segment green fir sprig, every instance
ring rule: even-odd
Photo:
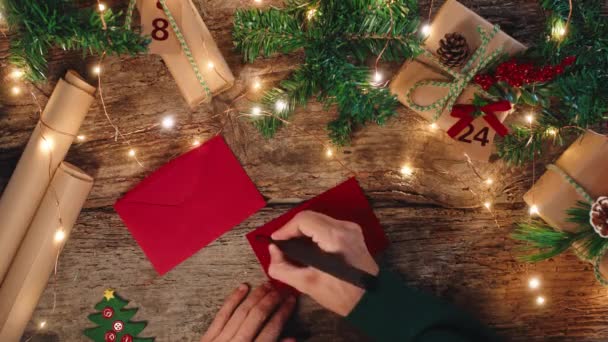
[[[9,31],[15,34],[11,38],[10,55],[9,60],[14,66],[23,70],[26,78],[32,81],[41,81],[46,79],[46,74],[48,61],[46,56],[51,48],[56,47],[66,50],[82,51],[83,56],[90,55],[100,55],[104,53],[111,55],[132,54],[142,53],[147,50],[148,39],[140,35],[140,33],[124,26],[124,16],[122,12],[115,13],[110,9],[106,9],[102,14],[108,29],[104,29],[100,15],[96,8],[77,8],[75,2],[70,0],[4,0],[4,6],[9,27]]]
[[[417,0],[397,0],[388,2],[379,0],[287,0],[284,8],[254,9],[238,10],[235,15],[233,36],[236,48],[241,51],[246,62],[252,62],[258,58],[304,50],[305,60],[288,78],[262,96],[262,111],[273,114],[255,120],[255,124],[266,137],[271,137],[283,124],[282,119],[288,118],[297,107],[304,107],[313,95],[327,107],[337,105],[338,117],[328,125],[329,134],[333,142],[340,145],[347,144],[354,129],[370,122],[381,124],[394,114],[398,105],[397,99],[385,88],[374,84],[371,69],[365,65],[369,57],[381,55],[381,61],[400,61],[417,56],[421,51],[421,39],[417,32],[419,22]]]

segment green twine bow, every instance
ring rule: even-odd
[[[572,185],[575,190],[579,194],[588,202],[593,205],[594,201],[593,197],[568,174],[564,170],[557,166],[553,164],[547,165],[547,169],[552,171],[558,174],[571,185]],[[594,274],[597,280],[604,286],[608,286],[608,280],[601,274],[600,269],[601,262],[604,255],[608,250],[608,242],[602,248],[596,257],[592,262],[594,266]]]
[[[434,121],[438,119],[445,110],[451,111],[456,101],[478,72],[496,61],[503,53],[503,49],[499,48],[494,51],[488,56],[486,56],[487,48],[490,42],[500,30],[499,26],[495,25],[489,34],[480,26],[476,27],[481,37],[481,44],[465,65],[460,72],[455,71],[444,65],[430,52],[426,50],[422,53],[444,72],[452,76],[454,80],[450,82],[430,80],[423,80],[418,82],[410,89],[406,95],[409,107],[420,112],[431,111],[435,111]],[[448,94],[429,105],[423,106],[416,104],[411,97],[414,91],[422,86],[429,86],[449,88]],[[481,87],[477,86],[479,94],[489,99],[495,100],[498,99],[481,88]]]
[[[203,88],[205,92],[207,97],[211,97],[212,95],[207,83],[201,73],[199,68],[187,43],[184,37],[166,3],[166,0],[158,0],[162,6],[163,10],[166,15],[171,26],[181,46],[188,61],[192,68],[199,83]],[[135,6],[137,0],[130,0],[127,11],[127,14],[125,22],[125,27],[130,28],[131,26],[131,20]]]

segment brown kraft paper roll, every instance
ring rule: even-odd
[[[41,121],[37,124],[9,181],[0,200],[0,285],[16,252],[46,191],[52,176],[59,164],[63,160],[89,109],[94,99],[95,88],[82,80],[78,74],[73,71],[68,71],[64,79],[59,80],[41,116]]]
[[[480,26],[489,33],[494,28],[492,24],[455,0],[447,0],[439,10],[431,25],[431,32],[423,47],[434,55],[439,47],[439,43],[446,33],[458,32],[466,38],[471,54],[482,44],[477,28]],[[391,92],[396,95],[401,103],[408,107],[407,92],[419,81],[427,80],[448,81],[452,78],[445,74],[427,58],[421,56],[415,60],[406,62],[391,82],[390,87]],[[463,137],[467,129],[459,133],[454,142],[473,159],[487,161],[492,151],[495,132],[482,117],[478,117],[472,123],[474,128],[467,137]],[[506,54],[513,55],[524,51],[526,47],[502,31],[499,31],[488,45],[486,56],[501,47]],[[426,86],[417,89],[412,95],[413,102],[423,106],[428,105],[448,94],[449,88]],[[446,109],[435,123],[445,132],[456,123],[459,119],[452,117]],[[460,104],[471,104],[476,91],[474,87],[467,87],[455,103]],[[490,129],[487,138],[490,143],[484,145],[473,139],[475,134],[486,128]],[[432,123],[435,115],[435,111],[427,111],[421,112],[412,109]],[[509,112],[503,112],[496,115],[501,122],[506,118]]]
[[[181,2],[181,22],[180,29],[204,79],[208,86],[211,94],[216,95],[232,87],[235,79],[230,69],[198,11],[191,0],[175,0],[171,5],[171,0],[167,2],[169,9]],[[180,53],[170,53],[160,54],[176,82],[185,100],[192,109],[202,103],[211,101],[211,96],[207,96],[184,52],[180,48]],[[141,14],[145,0],[138,0],[137,4]],[[165,18],[161,9],[159,16]]]
[[[569,175],[590,195],[595,199],[599,197],[608,195],[608,183],[606,179],[606,172],[608,168],[608,137],[588,131],[578,139],[558,158],[555,164]],[[538,209],[540,217],[551,226],[557,230],[572,232],[576,231],[576,225],[567,221],[568,216],[566,210],[576,206],[578,201],[587,202],[562,176],[548,169],[524,196],[524,200],[529,206],[536,205]],[[600,268],[602,274],[608,277],[608,253],[603,258]]]
[[[93,179],[78,168],[65,162],[59,166],[45,195],[37,211],[0,289],[0,341],[7,342],[19,341],[32,315],[52,273],[59,253],[80,213],[93,184]],[[59,209],[63,225],[62,229],[65,234],[65,239],[61,241],[55,241],[55,235],[59,228]],[[58,210],[56,199],[60,202]]]

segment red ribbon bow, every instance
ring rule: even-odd
[[[511,110],[511,102],[504,100],[496,102],[481,107],[477,107],[473,105],[455,105],[452,110],[451,116],[461,119],[453,125],[447,132],[450,137],[454,138],[472,122],[473,122],[475,118],[472,114],[478,109],[484,113],[483,118],[496,132],[498,134],[502,137],[508,134],[508,130],[506,126],[504,126],[496,116],[494,112],[501,112]]]

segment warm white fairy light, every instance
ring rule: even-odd
[[[251,115],[254,116],[260,116],[262,112],[261,108],[258,106],[256,106],[252,108]]]
[[[77,140],[81,142],[84,141],[85,141],[86,137],[85,135],[78,135],[77,138]]]
[[[557,130],[554,128],[548,128],[546,131],[547,134],[552,136],[556,136],[557,134]]]
[[[494,181],[493,180],[492,178],[488,178],[483,182],[487,185],[492,185]]]
[[[128,151],[128,155],[131,157],[135,157],[136,153],[137,152],[133,149],[131,149]]]
[[[200,145],[201,144],[200,140],[196,139],[194,139],[192,143],[192,147],[193,146],[195,147]]]
[[[327,148],[326,151],[326,155],[327,157],[331,157],[333,156],[333,152],[331,148]]]
[[[491,208],[492,204],[490,201],[485,201],[487,202],[483,202],[485,203],[483,204],[485,208],[489,210]]]
[[[535,215],[539,214],[539,209],[537,205],[531,205],[529,209],[529,214],[531,215]]]
[[[400,168],[400,173],[404,176],[408,177],[412,175],[414,171],[412,167],[409,165],[403,165],[401,169]]]
[[[262,3],[262,0],[254,0],[254,2],[260,4],[258,3]]]
[[[214,63],[210,61],[211,62],[208,62],[207,66],[209,69],[213,69],[215,67]]]
[[[430,129],[432,130],[436,130],[438,127],[439,126],[435,123],[431,123],[429,126]]]
[[[101,66],[99,65],[95,65],[92,69],[93,74],[98,75],[102,74],[101,73]]]
[[[540,286],[540,280],[538,278],[534,277],[529,280],[528,284],[531,289],[538,289]]]
[[[255,80],[252,85],[253,90],[258,90],[260,89],[262,85],[260,81],[259,80]]]
[[[545,298],[542,296],[538,296],[536,299],[536,304],[540,306],[544,304],[545,302]]]
[[[98,6],[99,11],[101,12],[105,11],[107,7],[106,6],[104,3],[99,3]]]
[[[40,141],[40,147],[44,152],[48,152],[52,150],[54,144],[52,139],[51,139],[47,137]]]
[[[377,71],[374,74],[373,78],[374,82],[378,84],[382,82],[383,80],[383,76],[381,72]]]
[[[531,124],[533,123],[534,119],[534,115],[532,114],[527,114],[525,118],[528,123]]]
[[[45,321],[41,321],[39,324],[39,329],[44,329],[46,326],[47,322]]]
[[[59,243],[63,241],[64,241],[66,235],[64,230],[61,228],[55,232],[54,238],[55,242]]]
[[[175,123],[175,121],[173,117],[171,116],[167,116],[165,117],[164,117],[161,123],[162,127],[165,129],[170,129],[174,127]]]
[[[282,112],[283,111],[287,108],[287,104],[286,102],[282,100],[278,100],[275,105],[275,107],[278,112]]]
[[[21,88],[17,86],[13,86],[11,89],[12,94],[16,96],[17,95],[21,94]]]
[[[566,28],[565,23],[561,21],[557,21],[553,26],[551,32],[554,39],[559,41],[563,39],[567,32]]]
[[[317,12],[317,10],[316,8],[312,8],[307,11],[307,18],[308,20],[312,20],[315,16]]]
[[[421,32],[423,36],[424,37],[428,37],[431,33],[431,28],[430,24],[426,23],[421,27]]]
[[[23,77],[24,76],[24,72],[22,70],[18,69],[14,69],[10,74],[10,77],[15,80],[17,80]]]

